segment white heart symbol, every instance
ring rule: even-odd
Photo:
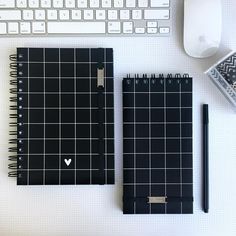
[[[64,159],[65,162],[67,166],[69,166],[72,160],[70,159]]]

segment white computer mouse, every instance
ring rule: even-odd
[[[221,0],[185,0],[184,3],[184,47],[187,54],[192,57],[200,58],[204,58],[209,57],[215,54],[219,47],[221,39],[222,18],[221,5]]]

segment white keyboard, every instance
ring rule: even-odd
[[[171,29],[171,21],[170,0],[0,0],[0,37],[5,36],[51,36],[55,35],[60,36],[145,36],[166,36],[170,35]]]

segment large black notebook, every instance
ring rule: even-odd
[[[114,184],[114,120],[113,89],[113,49],[107,48],[18,48],[16,55],[10,58],[16,61],[11,64],[11,68],[16,70],[11,73],[13,78],[11,82],[11,92],[16,95],[10,99],[15,104],[11,106],[11,110],[17,110],[15,114],[11,114],[11,118],[18,118],[16,123],[12,122],[11,126],[17,126],[17,131],[17,138],[9,141],[14,145],[10,147],[11,154],[9,159],[17,161],[16,165],[10,163],[10,168],[17,168],[16,172],[10,172],[10,176],[17,175],[17,185],[80,184]],[[16,133],[11,131],[12,136]]]
[[[123,80],[123,134],[124,138],[123,145],[123,214],[128,214],[191,213],[193,212],[192,152],[192,79],[186,75],[182,76],[177,74],[173,79],[170,74],[165,79],[162,74],[158,77],[153,76],[149,78],[146,76],[140,78],[136,76],[135,78],[128,77]]]

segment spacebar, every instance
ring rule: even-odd
[[[48,33],[51,34],[92,34],[105,33],[105,22],[48,22]]]

